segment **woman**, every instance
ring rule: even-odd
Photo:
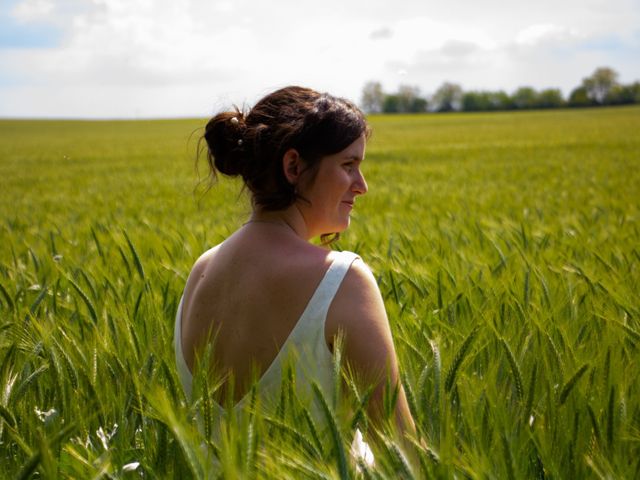
[[[366,193],[368,187],[360,169],[369,130],[362,112],[349,101],[301,87],[288,87],[272,93],[258,102],[246,115],[238,111],[219,113],[208,122],[204,136],[208,147],[208,160],[212,175],[241,176],[252,197],[253,212],[249,220],[226,240],[203,254],[196,262],[188,279],[176,319],[176,355],[181,379],[188,394],[191,390],[191,372],[207,342],[212,342],[212,361],[227,379],[219,391],[220,399],[230,395],[239,406],[243,403],[256,370],[261,398],[276,397],[285,356],[296,351],[296,389],[304,391],[315,380],[326,395],[330,395],[332,387],[332,352],[338,332],[344,332],[343,357],[361,384],[374,386],[369,412],[374,420],[381,418],[384,390],[389,386],[399,389],[395,415],[397,424],[402,430],[413,429],[413,423],[398,376],[397,361],[383,302],[373,275],[361,259],[351,252],[334,252],[309,242],[312,238],[340,233],[347,228],[357,197]]]

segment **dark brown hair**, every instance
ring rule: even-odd
[[[369,128],[362,112],[350,101],[303,87],[291,86],[276,91],[264,97],[246,113],[236,107],[234,111],[221,112],[210,119],[206,126],[204,137],[208,147],[207,156],[212,178],[216,178],[218,172],[227,176],[241,176],[246,187],[250,190],[254,206],[269,210],[279,210],[290,206],[298,197],[295,187],[288,182],[283,172],[282,159],[287,150],[293,148],[297,150],[312,181],[322,157],[340,152],[364,134],[369,136]]]

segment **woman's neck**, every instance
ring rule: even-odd
[[[312,238],[308,230],[304,217],[295,204],[286,209],[275,211],[267,211],[259,209],[255,209],[246,224],[257,223],[279,225],[289,228],[293,233],[304,240],[308,241]]]

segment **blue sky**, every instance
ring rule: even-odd
[[[43,22],[37,23],[22,23],[11,15],[11,8],[6,8],[4,4],[0,12],[0,49],[13,48],[24,48],[53,47],[57,45],[61,37],[61,31],[54,26]],[[17,2],[12,2],[7,6],[11,6]]]
[[[560,89],[566,94],[599,66],[610,66],[618,72],[622,83],[640,80],[640,4],[639,0],[511,0],[428,2],[421,0],[315,0],[279,0],[271,2],[247,0],[0,0],[0,117],[122,118],[192,116],[205,116],[232,103],[250,103],[271,90],[289,84],[300,84],[359,100],[362,87],[368,80],[379,80],[388,92],[403,84],[417,86],[426,97],[446,81],[458,83],[465,89],[503,89],[510,92],[519,86]]]

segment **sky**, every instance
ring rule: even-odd
[[[640,0],[440,0],[261,0],[0,0],[0,118],[127,118],[206,117],[233,104],[250,106],[268,92],[294,83],[360,101],[362,87],[369,81],[379,81],[389,94],[402,85],[417,86],[426,98],[446,81],[460,84],[464,90],[484,89],[514,91],[517,87],[558,88],[566,95],[597,68],[605,65],[617,71],[622,84],[640,80]]]

